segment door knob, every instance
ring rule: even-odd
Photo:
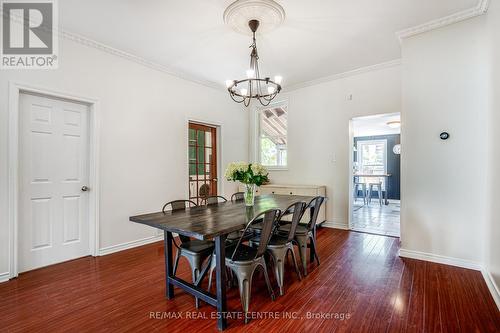
[[[89,190],[90,189],[86,186],[83,186],[81,189],[81,191],[85,192]]]

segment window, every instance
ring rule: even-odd
[[[387,174],[387,140],[364,140],[357,142],[357,172],[360,174]],[[384,189],[385,187],[385,179],[381,178],[383,184]],[[369,179],[365,179],[366,183],[371,181]]]
[[[259,126],[258,145],[258,157],[261,164],[267,167],[274,168],[287,168],[287,105],[278,105],[273,107],[264,109],[258,111],[258,122]]]

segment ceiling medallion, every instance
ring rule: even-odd
[[[268,31],[274,29],[282,22],[285,16],[283,8],[278,4],[271,0],[262,1],[238,0],[229,6],[224,13],[224,21],[237,31],[243,33],[250,32],[252,36],[251,52],[250,57],[250,66],[246,73],[247,78],[238,80],[226,80],[226,86],[231,98],[238,103],[242,103],[246,106],[250,105],[252,99],[258,100],[262,106],[268,106],[271,102],[281,90],[282,76],[275,76],[273,81],[268,77],[261,78],[259,70],[258,60],[259,60],[256,41],[256,32],[258,28],[262,26],[262,19]],[[246,20],[246,30],[241,29],[241,24],[242,20]]]
[[[234,30],[242,34],[251,35],[252,33],[248,28],[248,22],[251,20],[258,20],[260,24],[259,29],[260,33],[267,33],[277,28],[285,19],[285,11],[278,3],[272,0],[238,0],[229,5],[224,12],[223,16],[224,22]]]

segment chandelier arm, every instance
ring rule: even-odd
[[[231,93],[230,94],[230,98],[231,96],[232,100],[238,103],[240,103],[244,102],[244,99],[240,100],[235,99],[234,97],[235,95]]]

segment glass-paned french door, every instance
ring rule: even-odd
[[[204,199],[208,196],[217,195],[217,156],[216,127],[209,126],[195,123],[189,123],[189,195],[190,199],[198,204],[202,204]]]

